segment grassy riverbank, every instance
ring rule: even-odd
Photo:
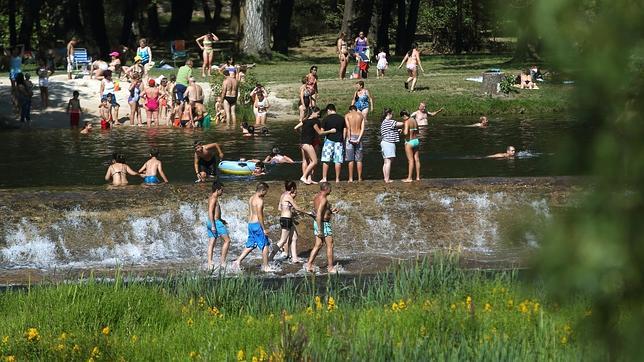
[[[479,83],[465,80],[466,78],[480,76],[483,71],[493,68],[500,68],[507,74],[517,75],[526,64],[506,64],[510,56],[488,55],[463,55],[461,56],[427,56],[422,59],[426,73],[420,73],[416,92],[410,93],[405,90],[403,84],[407,77],[405,69],[397,69],[400,60],[396,58],[390,60],[390,67],[385,79],[376,79],[376,66],[372,65],[369,78],[365,80],[366,86],[370,91],[374,100],[377,119],[384,107],[390,107],[397,111],[401,109],[415,110],[421,101],[427,102],[429,110],[435,110],[441,107],[445,108],[444,115],[471,116],[485,115],[518,114],[537,115],[545,113],[557,113],[569,111],[571,105],[570,97],[575,85],[563,85],[561,81],[541,83],[539,90],[521,90],[508,96],[489,97],[482,94]],[[296,113],[296,105],[302,76],[308,73],[309,67],[314,64],[318,66],[320,97],[320,104],[335,103],[341,111],[347,108],[353,95],[355,80],[339,80],[337,74],[338,67],[336,58],[316,58],[306,59],[298,58],[257,64],[250,72],[280,98],[292,101],[292,114]],[[347,75],[353,68],[353,62],[349,67]],[[201,73],[196,66],[193,73]],[[152,74],[162,74],[157,69]],[[173,72],[163,71],[167,75]]]
[[[563,306],[543,299],[541,288],[519,280],[514,272],[486,272],[461,270],[452,262],[438,257],[434,263],[425,262],[397,268],[390,273],[367,279],[349,281],[325,277],[272,283],[245,277],[212,280],[207,278],[182,276],[159,283],[133,282],[125,285],[120,278],[114,283],[87,282],[72,284],[45,285],[0,293],[0,309],[4,311],[0,323],[0,355],[6,360],[117,360],[273,360],[423,360],[427,359],[492,360],[578,360],[594,356],[581,327],[590,312],[581,300]]]

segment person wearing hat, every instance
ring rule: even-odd
[[[134,64],[130,67],[123,67],[123,69],[128,79],[133,77],[134,74],[138,74],[142,80],[144,73],[144,69],[142,63],[142,58],[138,55],[134,57],[135,64]]]
[[[111,60],[108,66],[108,69],[112,71],[114,73],[120,73],[121,67],[120,53],[115,51],[114,51],[109,54],[111,58]]]

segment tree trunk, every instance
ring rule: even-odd
[[[34,19],[34,13],[40,6],[40,0],[23,0],[22,18],[18,40],[19,43],[24,45],[25,49],[31,50],[31,39],[33,31]]]
[[[103,3],[103,0],[82,0],[81,3],[85,17],[85,23],[89,25],[93,37],[99,50],[99,55],[102,57],[106,57],[110,50],[110,46],[107,34],[105,22],[105,15]]]
[[[408,50],[408,46],[406,46],[406,39],[405,41],[406,33],[406,0],[398,0],[397,4],[397,8],[398,20],[396,32],[396,45],[395,50],[397,55],[402,55]]]
[[[222,0],[215,0],[215,7],[213,17],[213,22],[215,23],[215,27],[221,21],[221,17],[223,6]]]
[[[455,41],[455,53],[458,54],[462,53],[463,49],[463,0],[456,0],[456,7],[457,11],[456,11]]]
[[[356,16],[356,13],[354,4],[355,0],[345,0],[343,17],[341,31],[345,33],[350,38],[355,37],[353,36],[358,34],[352,34],[352,29],[354,20]]]
[[[189,33],[190,22],[191,22],[194,3],[194,0],[171,0],[171,18],[167,30],[167,35],[176,39],[184,37]]]
[[[541,60],[537,50],[539,46],[538,45],[538,41],[534,35],[534,31],[531,29],[521,29],[520,28],[515,51],[512,62],[524,62],[530,60]]]
[[[120,39],[119,40],[120,44],[126,45],[130,45],[134,39],[134,35],[132,32],[132,26],[136,12],[136,9],[138,1],[136,0],[123,0],[123,13],[124,15],[122,27]]]
[[[406,49],[410,49],[413,42],[414,42],[416,33],[418,17],[418,13],[420,4],[420,0],[411,0],[410,5],[406,28]]]
[[[9,0],[8,8],[9,16],[9,24],[10,46],[13,47],[17,44],[16,23],[16,0]]]
[[[270,56],[270,22],[268,1],[264,0],[246,0],[245,9],[245,20],[243,32],[242,49],[243,53],[253,56]]]
[[[383,0],[381,11],[381,17],[377,33],[377,48],[382,48],[385,52],[389,53],[389,28],[392,19],[391,14],[394,4],[393,0]]]
[[[68,41],[72,34],[79,37],[83,33],[83,27],[81,19],[80,6],[80,0],[68,0],[65,5],[64,20],[66,34],[64,35],[68,36]]]
[[[288,54],[288,50],[290,31],[290,27],[294,4],[295,0],[281,0],[279,4],[277,22],[274,33],[274,39],[273,50],[274,50],[283,54]]]
[[[148,5],[146,10],[147,16],[147,21],[148,37],[153,39],[157,39],[161,33],[158,12],[158,6],[156,1],[151,1]]]
[[[242,0],[231,0],[231,4],[230,27],[230,31],[234,36],[235,44],[234,49],[236,52],[239,51],[241,38],[242,26],[241,16],[242,14]]]
[[[212,22],[212,16],[210,10],[210,9],[208,2],[210,1],[206,0],[202,0],[202,6],[204,14],[204,21],[209,27]]]
[[[388,0],[374,0],[372,4],[372,9],[373,9],[368,30],[369,37],[369,41],[371,45],[372,49],[372,53],[377,53],[377,49],[376,44],[378,44],[379,30],[380,26],[379,25],[381,21],[382,17],[382,12],[383,2]]]

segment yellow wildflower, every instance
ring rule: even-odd
[[[305,312],[307,315],[311,315],[315,312],[313,312],[313,308],[309,306],[309,307],[306,308]]]
[[[573,331],[571,326],[569,324],[565,324],[563,328],[564,333],[567,335],[571,335]]]
[[[562,342],[560,343],[564,345],[568,343],[568,336],[564,335],[565,336],[562,336],[560,341]]]
[[[322,307],[321,298],[318,296],[316,296],[314,300],[316,308],[316,310],[320,310],[324,307]]]
[[[514,305],[514,301],[511,299],[509,299],[506,304],[508,309],[513,309]]]
[[[140,338],[136,335],[132,335],[131,337],[131,341],[132,343],[136,343],[139,339]]]
[[[61,344],[56,345],[54,349],[57,351],[63,351],[65,349],[65,345],[61,343]]]
[[[260,361],[263,361],[267,359],[268,358],[268,354],[267,353],[261,345],[259,348],[258,354],[259,352],[259,357]]]
[[[74,344],[73,349],[72,347],[73,352],[78,353],[80,353],[81,349],[79,345],[78,344]]]
[[[337,307],[334,298],[331,296],[329,296],[327,300],[327,311],[331,312],[332,311],[336,309],[337,309]]]
[[[450,306],[451,311],[453,312],[455,311],[457,307],[456,304],[452,303]]]
[[[244,361],[246,360],[244,350],[240,349],[237,353],[237,361]]]
[[[485,303],[484,308],[484,312],[490,312],[492,311],[492,307],[491,304],[487,303]]]
[[[393,304],[392,302],[391,309],[391,310],[395,312],[399,311],[399,308],[397,303],[395,301]]]
[[[525,314],[529,313],[528,302],[526,301],[519,303],[518,309],[520,313]]]
[[[5,362],[16,362],[16,360],[15,356],[11,355],[7,356],[4,359]]]
[[[538,303],[534,303],[533,306],[533,312],[536,313],[538,312],[540,308],[540,304]]]
[[[69,336],[70,335],[65,332],[62,332],[60,336],[58,337],[59,341],[64,342],[68,339]]]
[[[96,357],[100,356],[100,351],[98,347],[99,346],[95,346],[92,350],[90,356],[93,358],[98,358]]]
[[[193,318],[189,318],[187,321],[188,326],[192,326],[194,323],[192,319]]]
[[[197,354],[199,353],[195,351],[192,351],[189,353],[189,357],[192,359],[197,358],[199,354]]]
[[[194,303],[194,299],[192,298],[190,298],[189,303],[189,304],[191,307]]]
[[[216,317],[223,318],[223,315],[217,307],[213,306],[208,309],[208,312],[212,315]]]
[[[3,336],[2,340],[2,344],[4,345],[8,344],[9,338],[9,336]]]
[[[36,342],[40,340],[40,336],[38,330],[35,328],[28,328],[26,332],[25,333],[25,338],[30,342]]]
[[[104,329],[103,327],[101,333],[106,336],[109,336],[110,334],[110,330],[109,326],[105,326]]]
[[[427,336],[427,330],[425,326],[421,326],[420,329],[420,336],[423,337]]]
[[[204,297],[202,296],[200,296],[198,301],[198,305],[201,309],[202,308],[204,307],[206,302]]]
[[[255,356],[252,357],[252,362],[259,362],[259,359]]]
[[[189,310],[187,306],[183,305],[185,306],[182,306],[181,310],[182,314],[187,314]]]
[[[423,304],[423,310],[428,310],[432,308],[432,302],[429,300],[425,300]]]

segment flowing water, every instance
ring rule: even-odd
[[[227,158],[263,157],[275,143],[287,154],[299,159],[296,133],[290,130],[292,125],[283,123],[271,127],[271,136],[243,139],[238,131],[222,127],[209,130],[123,129],[83,137],[66,129],[0,132],[0,148],[6,156],[0,164],[0,283],[19,283],[51,277],[68,278],[89,270],[112,270],[117,266],[132,271],[160,271],[197,270],[204,266],[207,240],[204,226],[209,185],[193,183],[191,144],[195,139],[221,142]],[[521,265],[539,245],[544,228],[560,210],[575,206],[574,198],[580,183],[578,179],[551,175],[574,174],[574,169],[554,172],[549,165],[558,161],[554,139],[565,137],[575,131],[576,123],[551,120],[507,120],[494,122],[489,129],[464,128],[456,119],[430,126],[425,132],[421,152],[426,179],[419,183],[385,185],[380,181],[382,161],[377,149],[376,127],[370,127],[367,134],[366,183],[335,185],[330,201],[341,210],[334,218],[336,260],[346,273],[370,273],[382,270],[393,262],[421,257],[437,250],[459,250],[463,256],[479,265],[500,266]],[[150,188],[136,185],[115,189],[104,186],[103,176],[111,153],[118,150],[129,155],[134,167],[142,163],[149,147],[160,147],[165,170],[173,184]],[[256,180],[247,178],[226,178],[222,205],[223,217],[228,223],[232,241],[228,259],[237,258],[246,239],[247,198],[252,194]],[[272,181],[265,209],[272,242],[279,239],[277,202],[284,185]],[[298,251],[305,257],[312,247],[311,219],[300,219]],[[299,177],[300,165],[272,166],[265,180],[281,180]],[[480,157],[504,150],[506,144],[514,144],[523,154],[515,160],[488,160]],[[277,263],[277,276],[303,275],[302,266],[285,263]],[[301,185],[298,201],[309,209],[317,187]],[[406,162],[400,150],[393,177],[400,178],[405,174]],[[245,262],[247,270],[257,271],[260,253],[255,250]],[[326,264],[323,251],[316,262],[320,266]]]

